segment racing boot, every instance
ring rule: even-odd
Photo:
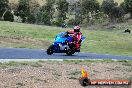
[[[80,52],[80,44],[76,44],[76,52]]]
[[[80,52],[80,48],[79,47],[76,51],[76,52]]]

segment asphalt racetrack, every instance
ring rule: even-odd
[[[75,55],[69,56],[68,56],[64,53],[55,53],[52,55],[47,55],[46,51],[44,50],[35,49],[19,48],[0,48],[0,59],[110,59],[125,60],[132,60],[132,56],[126,56],[110,55],[103,54],[87,53],[82,52],[78,53],[73,54]]]

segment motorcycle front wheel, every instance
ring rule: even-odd
[[[52,45],[51,44],[47,50],[47,54],[50,55],[52,55],[54,53],[53,50],[54,46]]]

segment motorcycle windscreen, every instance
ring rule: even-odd
[[[68,38],[59,38],[57,37],[55,41],[56,42],[66,42],[64,41]]]
[[[55,39],[55,42],[66,42],[64,41],[68,38],[65,36],[67,34],[65,32],[61,32],[63,33],[58,34]]]

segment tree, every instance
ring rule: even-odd
[[[74,25],[80,25],[78,24],[82,23],[83,19],[82,18],[82,14],[81,10],[82,12],[81,5],[81,1],[80,3],[79,1],[75,3],[75,16]]]
[[[17,16],[20,16],[22,18],[22,22],[35,23],[36,21],[36,17],[39,11],[39,7],[40,7],[39,3],[35,0],[19,0],[19,3],[17,8],[15,12],[16,17]]]
[[[55,0],[46,0],[46,4],[41,7],[39,12],[37,16],[38,24],[40,22],[45,24],[46,25],[51,25],[51,22],[54,11],[53,5],[55,2]]]
[[[111,21],[112,21],[113,18],[112,13],[112,8],[118,5],[118,4],[113,1],[115,0],[104,0],[101,7],[102,7],[104,13],[107,14]]]
[[[30,14],[27,19],[27,22],[32,24],[36,22],[36,18],[35,17],[33,14]]]
[[[113,21],[118,22],[123,22],[123,18],[125,13],[122,7],[118,6],[116,6],[112,8],[112,12],[111,12],[113,20]]]
[[[82,10],[84,14],[86,14],[90,12],[93,12],[99,10],[99,8],[100,6],[98,1],[96,0],[83,0],[82,3]]]
[[[120,6],[125,12],[126,15],[128,12],[124,2],[123,1],[120,5]]]
[[[132,0],[124,0],[124,2],[127,12],[131,13],[130,14],[131,19],[132,17]]]
[[[36,0],[29,0],[30,13],[31,14],[32,14],[35,18],[38,12],[39,12],[40,6],[39,2]]]
[[[65,20],[66,18],[66,13],[68,13],[68,7],[69,3],[65,0],[58,0],[57,5],[58,5],[57,9],[59,14],[58,17],[60,19],[61,19]]]
[[[12,13],[9,11],[8,11],[4,14],[3,19],[4,17],[4,21],[8,21],[13,22],[14,21],[14,17]]]
[[[53,5],[55,2],[55,0],[46,0],[46,4],[42,6],[43,7],[39,10],[42,12],[45,12],[49,14],[47,15],[50,15],[51,20],[54,13],[54,9]]]
[[[37,16],[38,23],[44,24],[47,25],[51,25],[50,16],[48,12],[44,11],[45,12],[39,12]]]
[[[89,21],[91,25],[91,22],[90,22],[92,19],[92,14],[96,13],[100,8],[99,2],[96,0],[83,0],[81,3],[82,7],[81,5],[82,9],[81,9],[83,14],[87,19],[88,23]]]
[[[8,6],[9,2],[8,0],[0,0],[0,19],[2,17],[4,12],[9,9],[9,4]]]
[[[30,15],[30,11],[29,0],[19,0],[19,2],[16,12],[15,10],[15,15],[18,16],[20,16],[23,20],[22,19],[23,23],[26,22],[26,18]]]

